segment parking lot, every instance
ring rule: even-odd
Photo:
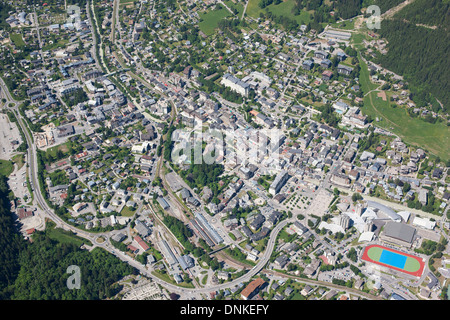
[[[9,178],[9,182],[8,180],[9,185],[15,196],[21,200],[23,204],[30,200],[24,201],[24,197],[29,198],[30,196],[29,190],[27,185],[26,176],[26,169],[27,169],[26,165],[24,165],[18,170],[13,172]],[[16,170],[16,165],[15,168]]]
[[[319,281],[332,282],[333,277],[334,278],[339,279],[345,281],[347,281],[353,278],[354,276],[353,272],[348,268],[344,268],[344,269],[322,272],[319,273],[318,278]]]
[[[11,122],[6,114],[0,114],[0,159],[6,160],[10,160],[14,151],[14,149],[18,147],[22,141],[19,130],[16,124]],[[14,146],[10,143],[16,139],[19,143]]]

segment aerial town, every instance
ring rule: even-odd
[[[449,117],[445,111],[415,102],[407,79],[376,63],[376,56],[386,53],[387,42],[366,24],[363,13],[349,20],[322,21],[319,29],[307,12],[295,29],[276,21],[271,3],[265,10],[253,0],[65,0],[31,1],[3,1],[0,34],[0,168],[13,195],[8,199],[22,239],[35,245],[34,236],[45,234],[61,241],[74,241],[83,252],[103,251],[136,270],[114,283],[118,289],[108,299],[130,300],[447,300],[450,274],[449,221],[450,182]],[[406,135],[405,126],[432,126],[445,132],[443,141],[412,129]],[[383,115],[382,111],[395,113],[401,110],[406,120]],[[276,5],[285,7],[296,1],[286,0]],[[213,138],[214,132],[227,139]]]

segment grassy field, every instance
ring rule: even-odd
[[[407,257],[404,268],[406,271],[413,272],[418,271],[420,267],[420,263],[415,259],[411,257]]]
[[[7,177],[14,171],[14,167],[13,162],[6,160],[0,160],[0,175],[3,175]]]
[[[364,100],[364,105],[361,109],[365,115],[369,115],[375,120],[377,116],[383,120],[378,122],[374,121],[374,125],[388,130],[401,137],[407,143],[425,149],[444,160],[450,159],[450,152],[448,151],[450,147],[450,128],[443,123],[438,123],[432,124],[424,121],[418,118],[412,118],[404,107],[398,106],[394,108],[394,103],[389,102],[389,97],[393,94],[387,91],[387,101],[382,100],[377,94],[381,90],[376,90],[379,85],[371,82],[370,75],[367,65],[359,54],[359,58],[361,69],[359,79],[362,91],[365,95]],[[357,39],[362,41],[362,37]]]
[[[351,40],[351,44],[353,44],[355,49],[357,49],[359,50],[364,48],[363,40],[368,38],[366,34],[364,34],[364,29],[361,29],[360,32],[356,33],[352,33]]]
[[[61,243],[72,243],[78,246],[80,246],[84,243],[90,246],[92,246],[92,244],[89,240],[85,239],[83,239],[73,234],[69,231],[64,230],[59,228],[55,228],[55,227],[54,223],[49,223],[46,231],[51,239],[55,240]]]
[[[202,20],[199,24],[199,27],[202,32],[209,36],[209,35],[213,34],[214,30],[218,26],[218,22],[224,18],[232,15],[231,12],[222,6],[223,7],[217,10],[213,10],[206,13],[201,13],[200,16]]]
[[[295,16],[292,12],[292,10],[295,4],[294,0],[285,0],[278,5],[272,4],[266,7],[271,12],[276,15],[282,15],[287,17],[291,19],[295,19],[299,24],[307,24],[310,20],[310,13],[313,13],[313,11],[302,11],[300,15]],[[259,6],[259,0],[249,0],[246,12],[247,15],[254,18],[259,18],[261,12],[265,12],[266,8],[262,9]]]
[[[411,118],[404,107],[398,107],[394,108],[390,105],[389,100],[384,101],[377,96],[378,91],[373,91],[364,98],[364,107],[361,109],[364,114],[369,115],[374,119],[381,116],[382,120],[378,122],[374,121],[374,125],[384,128],[396,134],[402,138],[404,142],[427,150],[433,154],[438,156],[444,161],[450,159],[450,128],[443,123],[438,123],[432,124],[424,121],[418,118]]]
[[[340,29],[345,30],[353,30],[355,26],[355,19],[351,20],[353,21],[345,21],[337,23],[331,24],[331,27]]]
[[[68,144],[69,143],[71,142],[67,142],[56,146],[51,147],[46,150],[47,153],[52,155],[55,159],[56,158],[56,154],[58,150],[62,151],[64,153],[68,153],[69,149]]]
[[[367,252],[369,258],[375,261],[379,261],[379,260],[381,256],[381,252],[382,254],[383,249],[379,247],[371,247]]]
[[[133,210],[133,209],[125,205],[121,211],[120,214],[122,216],[129,217],[133,216],[136,212],[136,209]]]
[[[360,53],[359,55],[360,67],[361,67],[359,80],[362,92],[365,94],[372,90],[376,89],[379,85],[372,83],[370,79],[370,75],[367,64],[365,62],[361,57]]]
[[[241,3],[237,3],[237,4],[230,0],[225,0],[227,1],[223,1],[223,2],[228,8],[233,9],[233,8],[237,10],[238,12],[237,16],[240,18],[244,9],[244,5]]]
[[[16,164],[17,164],[17,168],[18,170],[22,168],[24,164],[24,154],[18,154],[12,157],[12,161]]]
[[[25,46],[25,42],[24,42],[21,34],[13,33],[11,33],[10,37],[11,41],[16,45],[14,46],[20,47]]]
[[[166,273],[162,273],[158,271],[152,271],[151,273],[157,277],[162,280],[170,283],[177,286],[187,288],[194,288],[194,285],[191,283],[187,283],[184,281],[180,283],[176,283],[171,276]]]

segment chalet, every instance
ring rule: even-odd
[[[325,59],[328,58],[328,53],[325,52],[320,50],[317,50],[316,52],[315,50],[314,57],[321,59]]]
[[[353,71],[353,68],[345,65],[339,64],[337,68],[338,73],[346,75],[350,75]]]
[[[326,81],[332,80],[331,79],[333,75],[333,72],[329,70],[325,70],[322,74],[322,79]]]
[[[320,64],[321,67],[324,68],[329,68],[332,64],[332,62],[328,59],[323,59]]]
[[[302,65],[302,68],[306,70],[311,70],[313,68],[313,64],[314,64],[312,60],[305,60]]]

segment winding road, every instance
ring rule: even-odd
[[[28,153],[30,181],[34,195],[33,200],[35,204],[41,208],[45,216],[54,221],[58,227],[71,231],[75,234],[92,242],[95,247],[100,247],[136,268],[142,274],[150,278],[170,291],[185,294],[193,293],[200,294],[206,294],[210,292],[232,288],[240,284],[251,280],[251,278],[263,270],[268,262],[275,247],[278,234],[286,225],[295,221],[295,217],[284,220],[277,224],[271,232],[264,253],[257,262],[247,273],[232,281],[207,287],[199,288],[184,288],[162,280],[153,274],[143,265],[117,249],[110,244],[109,239],[113,232],[94,233],[81,230],[67,223],[56,214],[48,205],[39,185],[39,179],[37,153],[37,148],[33,142],[33,138],[30,133],[27,123],[22,117],[18,109],[19,104],[23,101],[18,101],[13,98],[3,80],[0,77],[0,84],[7,100],[5,106],[14,113],[23,132],[28,146],[27,154]],[[97,33],[98,31],[98,25],[94,15],[95,23],[90,23]],[[348,291],[347,287],[326,284],[329,286],[340,288]],[[114,0],[114,8],[118,8],[119,0]],[[104,59],[101,53],[101,62],[106,67]],[[99,236],[105,238],[105,241],[98,241]],[[364,296],[376,299],[373,295],[366,295]],[[111,32],[114,39],[114,32],[116,28]],[[310,280],[312,284],[318,281]],[[101,42],[101,36],[97,41]],[[363,291],[358,294],[364,295]],[[91,11],[94,13],[93,6]],[[87,7],[91,4],[88,2]],[[135,75],[139,79],[141,78]]]

